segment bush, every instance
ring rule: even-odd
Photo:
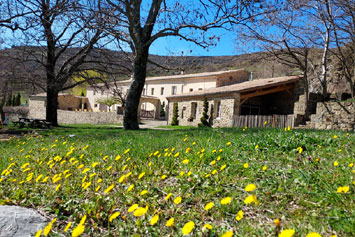
[[[172,126],[176,126],[180,124],[179,123],[178,116],[179,118],[178,111],[178,103],[174,103],[173,111],[173,115],[171,124]]]
[[[203,109],[203,113],[201,118],[200,119],[201,123],[198,124],[199,127],[209,127],[210,125],[208,119],[209,118],[208,114],[208,110],[209,104],[206,97],[204,99]]]

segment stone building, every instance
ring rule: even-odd
[[[199,124],[203,109],[203,99],[207,98],[209,105],[209,113],[210,121],[214,127],[232,127],[235,116],[244,115],[271,115],[275,114],[282,115],[294,114],[294,102],[298,99],[299,93],[299,80],[303,77],[299,76],[289,76],[287,77],[269,78],[250,81],[245,81],[227,85],[223,84],[219,87],[204,90],[200,90],[176,95],[168,96],[169,106],[168,119],[170,124],[173,114],[173,104],[177,102],[179,113],[179,124],[195,126]]]
[[[189,74],[183,74],[168,76],[150,77],[146,78],[146,82],[142,93],[142,97],[140,105],[140,110],[141,114],[148,112],[156,116],[159,114],[161,104],[164,102],[166,112],[168,101],[167,96],[178,95],[185,93],[199,91],[234,84],[243,81],[247,81],[251,73],[243,69],[239,70],[235,70]],[[117,92],[121,93],[124,98],[132,81],[133,80],[127,80],[123,81],[119,81],[111,83],[107,86],[106,84],[99,84],[87,87],[87,96],[93,111],[105,111],[108,109],[106,105],[101,105],[96,101],[100,98],[107,98],[114,95]],[[117,111],[121,110],[120,105],[114,105],[112,110]]]

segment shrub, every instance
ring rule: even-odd
[[[209,118],[208,114],[208,110],[209,104],[206,97],[204,98],[203,109],[203,113],[201,118],[200,119],[201,123],[198,124],[199,127],[207,126],[209,127],[210,125],[208,119]]]
[[[174,103],[173,111],[173,115],[171,124],[172,126],[176,126],[180,124],[179,123],[178,116],[179,118],[178,111],[178,103]]]
[[[165,102],[164,100],[161,106],[160,113],[160,117],[165,118],[165,114],[166,116],[165,112],[164,107],[165,109]]]

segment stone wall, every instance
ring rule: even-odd
[[[248,81],[251,73],[245,70],[239,70],[236,72],[224,73],[220,75],[217,76],[216,87],[218,87],[230,85],[246,81]]]
[[[122,123],[123,119],[123,115],[119,115],[115,112],[97,112],[75,111],[61,110],[57,110],[58,114],[58,124],[94,124],[117,123]],[[29,117],[39,119],[45,119],[46,115],[45,108],[45,99],[41,100],[38,99],[34,100],[30,100],[29,107]]]
[[[3,108],[3,112],[8,116],[8,120],[11,122],[18,121],[20,117],[21,118],[25,118],[28,117],[29,112],[29,108],[27,107],[21,106],[18,106],[14,107],[5,107]]]
[[[349,131],[354,131],[355,127],[355,102],[321,102],[317,104],[316,114],[311,114],[311,128],[320,129],[333,129]]]
[[[209,120],[212,124],[213,127],[232,127],[233,123],[233,116],[235,111],[239,111],[239,106],[238,108],[239,103],[236,103],[236,98],[223,98],[219,99],[208,99],[209,105],[209,111],[208,109]],[[176,102],[178,103],[179,118],[178,116],[179,125],[186,126],[197,126],[200,122],[200,118],[202,117],[203,109],[203,101],[193,100],[189,101]],[[172,120],[173,114],[173,110],[174,102],[169,102],[168,119],[168,123],[170,124]],[[220,117],[217,117],[216,110],[217,103],[219,100],[221,103],[221,110]],[[197,104],[197,114],[195,118],[193,115],[193,107]],[[239,93],[238,96],[239,99]]]

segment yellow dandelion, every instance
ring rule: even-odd
[[[295,234],[295,230],[291,229],[286,229],[284,230],[277,236],[282,237],[291,237]]]
[[[162,175],[161,178],[163,180],[167,178],[167,175]]]
[[[230,198],[232,197],[226,197],[224,198],[219,202],[223,205],[225,205],[230,203],[232,199]]]
[[[148,191],[146,190],[142,190],[144,191],[141,191],[140,195],[142,196],[148,193]]]
[[[211,224],[205,224],[203,228],[211,230],[213,228]]]
[[[195,223],[192,221],[187,222],[183,227],[182,230],[183,235],[187,235],[190,234],[195,227]]]
[[[109,218],[109,222],[111,222],[115,219],[120,215],[120,212],[116,212],[112,214]]]
[[[132,184],[132,186],[131,184],[127,190],[128,193],[130,191],[134,188],[134,184]]]
[[[174,225],[174,218],[170,218],[166,223],[166,226],[169,227],[175,226]]]
[[[138,208],[138,204],[133,204],[128,210],[128,212],[132,212],[136,210]]]
[[[339,165],[338,161],[334,161],[333,165],[335,166],[335,167]]]
[[[185,159],[181,162],[184,164],[185,164],[189,163],[189,160],[187,159]]]
[[[227,142],[226,145],[229,146],[231,145],[231,142]]]
[[[169,193],[165,198],[166,202],[172,195],[172,193]]]
[[[279,219],[277,217],[274,221],[274,224],[277,226],[275,227],[279,227],[281,223]]]
[[[35,237],[40,237],[42,232],[41,228],[40,230],[37,231],[35,235]]]
[[[232,237],[233,235],[233,231],[231,230],[226,232],[220,237]]]
[[[238,211],[236,218],[237,221],[240,221],[243,217],[244,214],[242,210]]]
[[[216,161],[214,159],[211,163],[210,161],[210,165],[212,165],[216,164]]]
[[[244,168],[248,168],[249,167],[248,163],[245,163],[244,166]]]
[[[212,202],[210,202],[206,204],[204,208],[207,212],[210,208],[211,209],[214,205],[214,203]]]
[[[225,169],[226,167],[226,165],[223,165],[220,169],[221,171]]]
[[[147,208],[140,207],[136,209],[133,214],[134,216],[139,217],[143,216],[147,211]]]
[[[176,204],[180,204],[182,200],[183,199],[179,196],[180,197],[176,197],[174,200],[175,205]]]
[[[267,169],[267,166],[263,166],[262,169],[264,171],[268,170]]]
[[[151,218],[150,223],[152,226],[156,224],[157,223],[159,219],[159,215],[157,214],[155,215]]]
[[[256,189],[256,185],[254,184],[250,184],[245,187],[245,191],[250,192],[254,191]]]
[[[61,185],[62,184],[58,184],[55,189],[55,191],[58,191]]]
[[[72,237],[76,237],[81,235],[84,231],[85,230],[85,226],[82,224],[80,224],[76,227],[75,227],[72,233]]]
[[[213,170],[212,173],[213,175],[217,174],[217,170]]]
[[[320,237],[322,236],[318,233],[314,232],[311,232],[307,234],[306,237]]]
[[[114,184],[110,185],[104,192],[106,194],[109,192],[114,188]]]
[[[141,179],[145,174],[145,172],[143,172],[139,175],[138,179]]]
[[[250,204],[254,202],[256,206],[257,204],[258,206],[258,201],[256,196],[254,195],[249,195],[251,196],[246,197],[244,201],[245,204]]]
[[[64,232],[67,232],[70,227],[71,227],[72,223],[73,222],[69,222],[66,226],[64,230]]]

